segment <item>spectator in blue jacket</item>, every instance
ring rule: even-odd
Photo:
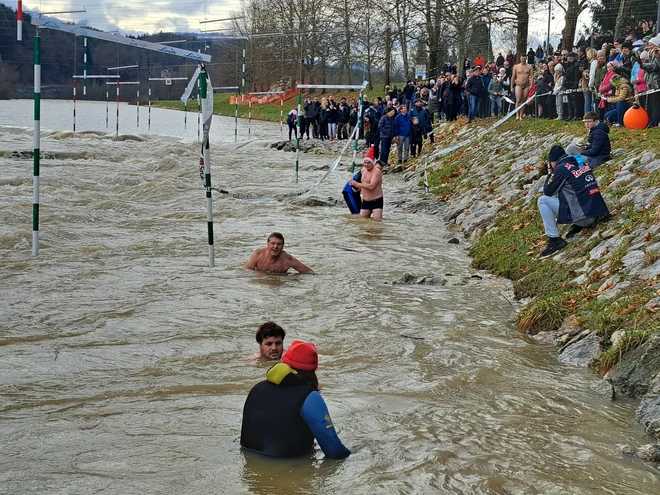
[[[406,163],[409,157],[410,147],[411,121],[411,116],[409,115],[405,106],[400,106],[400,113],[395,118],[395,132],[397,144],[397,163]]]
[[[602,196],[591,167],[585,163],[581,156],[566,155],[565,149],[558,145],[554,145],[549,152],[548,163],[548,173],[543,190],[543,195],[537,201],[538,208],[544,224],[545,233],[549,238],[547,246],[541,253],[541,257],[549,256],[566,246],[567,242],[559,234],[557,224],[573,224],[567,234],[568,239],[579,233],[583,228],[593,226],[599,217],[606,216],[609,212]]]
[[[480,74],[482,68],[478,66],[473,69],[472,74],[467,80],[465,88],[469,96],[469,109],[468,118],[470,123],[473,121],[479,108],[481,96],[484,92],[484,85]]]
[[[378,123],[378,129],[380,136],[380,143],[381,141],[379,160],[387,165],[392,142],[396,134],[395,129],[395,116],[396,110],[392,106],[387,113],[381,117]]]
[[[595,168],[610,159],[611,146],[609,138],[609,127],[606,123],[598,121],[598,115],[594,112],[587,112],[582,119],[589,132],[587,139],[587,144],[578,145],[572,144],[567,147],[566,152],[570,155],[580,155],[585,158],[585,162],[591,166],[591,168]]]
[[[424,132],[424,137],[426,138],[428,133],[432,130],[431,120],[428,112],[422,105],[422,100],[416,100],[410,114],[412,118],[417,116],[420,127],[421,126]]]

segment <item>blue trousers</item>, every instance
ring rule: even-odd
[[[630,106],[627,101],[621,101],[616,103],[616,105],[614,109],[607,112],[604,117],[607,120],[612,121],[616,121],[618,124],[623,125],[623,116]]]
[[[390,153],[391,145],[393,138],[381,138],[380,154],[379,159],[384,163],[388,163],[388,158]]]
[[[475,117],[475,116],[479,109],[480,103],[480,98],[479,96],[469,95],[469,112],[468,116],[469,122],[472,122]]]
[[[551,238],[555,238],[560,236],[555,218],[559,211],[559,197],[542,195],[538,198],[537,203],[538,208],[543,222],[546,235]]]

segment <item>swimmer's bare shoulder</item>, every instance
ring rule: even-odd
[[[249,269],[252,270],[257,270],[257,265],[259,260],[262,256],[263,252],[268,248],[258,248],[253,252],[248,260],[244,266],[244,267]]]
[[[292,268],[296,270],[301,273],[309,273],[314,274],[314,271],[312,269],[301,262],[293,256],[287,253],[282,254],[286,254],[287,264],[287,269]]]

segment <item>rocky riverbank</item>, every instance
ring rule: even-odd
[[[536,202],[545,177],[544,161],[552,144],[568,145],[576,136],[585,138],[583,126],[543,121],[526,121],[521,123],[508,123],[467,146],[429,163],[429,184],[437,202],[419,201],[406,205],[435,212],[455,230],[466,238],[475,268],[484,269],[513,280],[516,298],[524,304],[517,319],[520,329],[537,342],[557,345],[559,361],[567,365],[593,368],[604,378],[593,391],[608,401],[623,396],[641,399],[635,416],[649,434],[660,440],[660,155],[660,130],[636,131],[616,130],[612,134],[613,160],[594,171],[612,214],[607,220],[581,232],[557,255],[548,259],[537,258],[545,240]],[[436,133],[435,151],[460,141],[484,128],[455,123],[442,125]],[[623,452],[660,462],[660,447],[655,443],[643,446],[626,446]],[[421,184],[421,160],[412,167],[406,178]]]

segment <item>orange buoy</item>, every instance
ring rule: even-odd
[[[636,104],[627,110],[624,115],[623,120],[624,126],[628,129],[645,129],[648,124],[649,120],[648,114],[645,109]]]

